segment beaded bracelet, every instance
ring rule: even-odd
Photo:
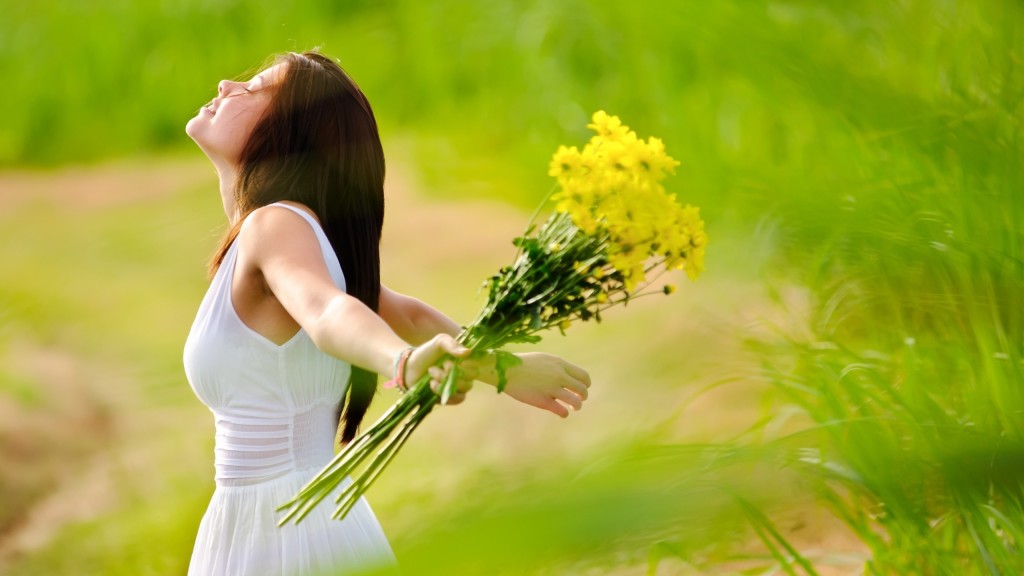
[[[408,392],[408,387],[405,378],[406,365],[410,356],[416,348],[411,346],[400,352],[395,361],[394,372],[394,377],[383,384],[383,388],[388,388],[397,387],[403,393]]]

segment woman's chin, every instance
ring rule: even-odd
[[[191,119],[186,125],[185,130],[186,134],[209,156],[212,148],[217,148],[211,145],[210,139],[208,133],[208,126],[204,118],[201,115]]]
[[[201,114],[194,117],[187,122],[185,128],[185,132],[188,136],[194,140],[196,139],[197,135],[201,132],[199,128],[199,124],[201,120]]]

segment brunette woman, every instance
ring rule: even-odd
[[[191,575],[316,574],[395,564],[393,553],[370,507],[362,500],[343,521],[330,520],[331,506],[321,506],[299,523],[278,528],[276,507],[287,500],[333,457],[336,432],[342,443],[353,439],[377,388],[377,374],[413,381],[429,372],[436,388],[446,369],[433,366],[447,356],[464,357],[468,351],[454,341],[460,326],[428,305],[380,285],[379,245],[384,213],[384,158],[375,120],[366,97],[335,61],[315,52],[285,54],[246,82],[221,81],[217,96],[187,123],[186,132],[211,160],[219,176],[221,199],[230,227],[212,263],[213,278],[188,337],[184,357],[187,376],[196,395],[214,413],[216,489],[199,529],[189,571]],[[521,355],[524,362],[511,371],[506,395],[565,417],[569,408],[580,409],[590,383],[588,373],[556,356],[538,353]],[[493,359],[468,361],[454,403],[461,401],[474,378],[494,384]],[[393,373],[403,363],[404,374]]]

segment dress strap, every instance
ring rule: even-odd
[[[322,231],[322,226],[311,216],[306,212],[293,206],[281,202],[278,202],[267,205],[270,206],[277,206],[285,208],[303,217],[315,230]]]

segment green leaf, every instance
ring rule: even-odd
[[[498,377],[497,392],[501,393],[504,389],[507,383],[507,370],[512,367],[521,364],[522,360],[514,354],[503,350],[495,350],[495,369]]]

